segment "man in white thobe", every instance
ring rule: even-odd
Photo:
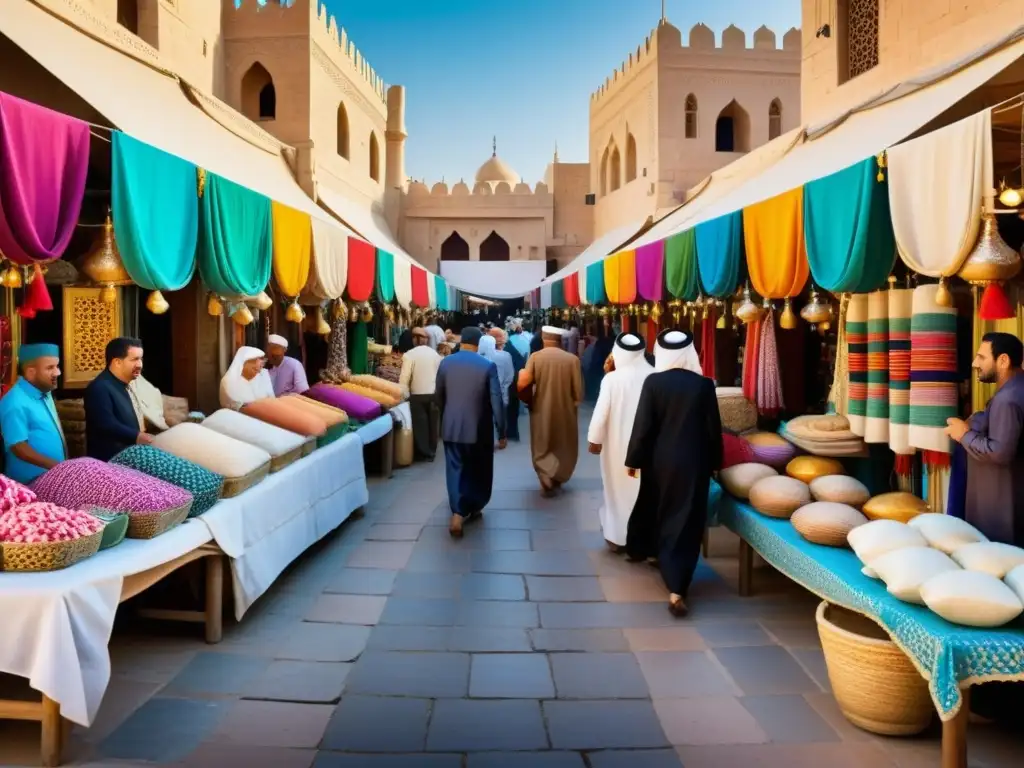
[[[603,533],[609,548],[616,552],[622,551],[626,543],[628,523],[639,493],[640,481],[624,472],[625,458],[644,381],[654,370],[645,358],[645,344],[637,335],[621,334],[616,338],[612,354],[615,369],[603,376],[597,401],[588,432],[589,452],[600,455],[604,499],[600,514]]]

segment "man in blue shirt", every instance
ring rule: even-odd
[[[5,458],[5,474],[19,482],[27,484],[66,458],[66,443],[51,393],[56,388],[60,374],[58,346],[51,344],[27,344],[19,349],[19,358],[22,374],[12,388],[0,401],[0,433],[3,437]]]

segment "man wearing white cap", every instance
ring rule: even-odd
[[[282,336],[272,333],[268,338],[268,343],[266,349],[266,368],[273,384],[275,396],[279,397],[289,394],[302,394],[309,389],[307,377],[301,361],[295,358],[287,356],[288,340]]]
[[[714,381],[703,376],[692,336],[683,332],[668,330],[659,334],[655,349],[655,372],[644,381],[625,459],[626,473],[640,479],[639,495],[628,523],[627,550],[631,561],[656,557],[669,594],[669,610],[677,617],[685,616],[688,611],[685,600],[698,561],[707,518],[707,501],[711,476],[722,464],[722,429]]]
[[[614,370],[606,374],[600,384],[600,390],[588,432],[590,453],[600,454],[604,498],[600,516],[603,533],[609,548],[616,552],[622,551],[626,544],[628,523],[639,493],[640,481],[623,472],[626,454],[644,381],[654,371],[644,356],[645,346],[643,340],[633,334],[623,333],[616,338],[611,356],[614,360]]]

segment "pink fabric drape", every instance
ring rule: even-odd
[[[757,380],[757,407],[760,414],[768,416],[776,416],[784,409],[784,403],[774,322],[775,318],[773,310],[769,310],[763,320],[760,330],[760,347],[758,357]]]
[[[0,92],[0,251],[13,262],[25,265],[59,258],[68,246],[80,214],[88,169],[90,142],[89,126],[84,122]]]
[[[651,301],[660,301],[663,296],[663,283],[664,241],[659,241],[636,248],[636,277],[637,291],[641,299]]]

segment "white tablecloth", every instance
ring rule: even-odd
[[[394,421],[390,413],[386,413],[361,427],[355,431],[365,446],[380,439],[393,430]]]
[[[411,410],[408,402],[404,402],[399,405],[390,411],[402,429],[411,429],[412,427]]]

